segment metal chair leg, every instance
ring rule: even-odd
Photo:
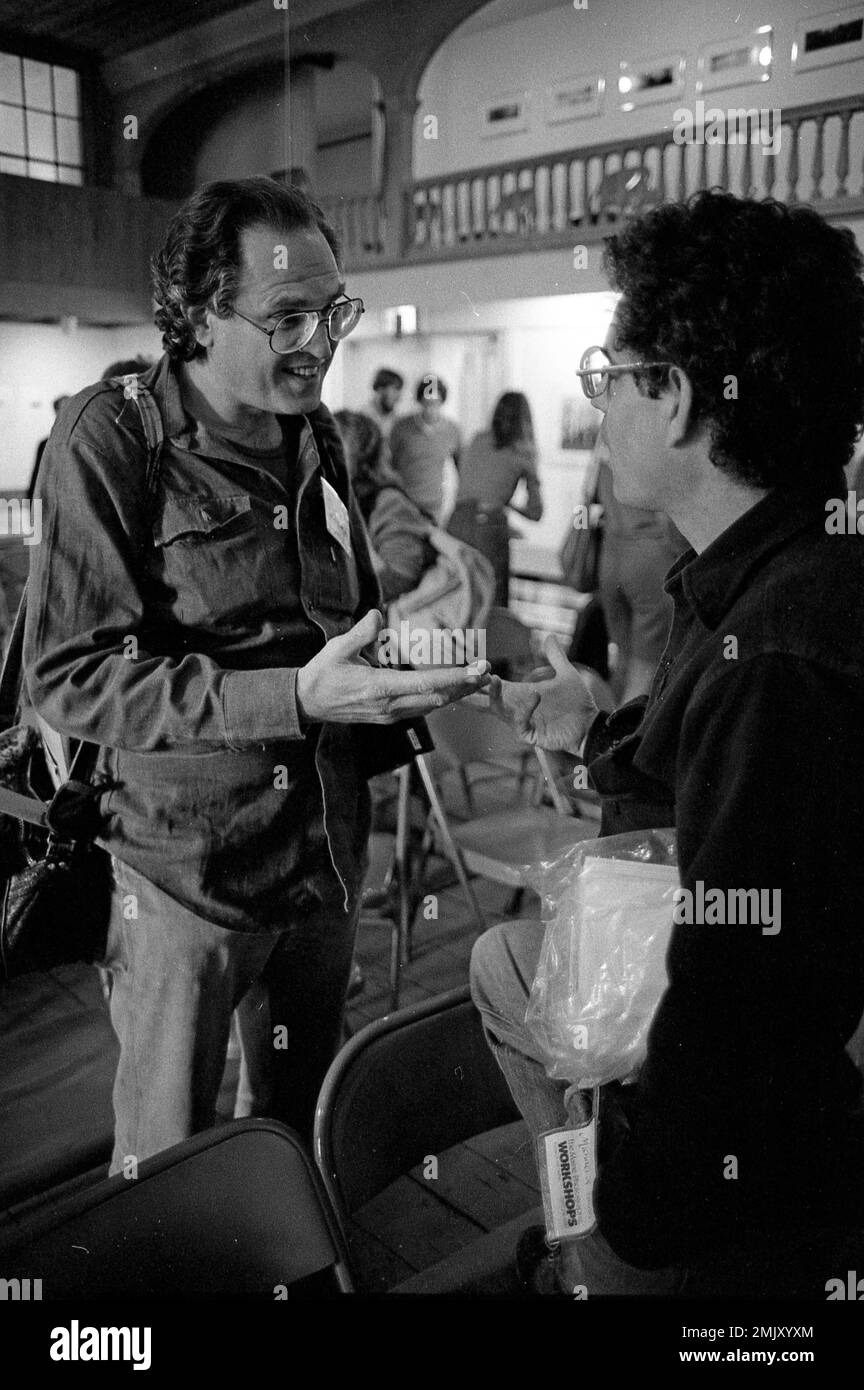
[[[456,871],[458,878],[478,928],[485,928],[485,921],[468,877],[463,857],[459,848],[453,838],[432,776],[424,755],[418,754],[415,761],[444,845]]]

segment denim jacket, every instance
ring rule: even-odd
[[[287,472],[211,436],[185,412],[172,362],[165,356],[143,379],[159,406],[165,433],[155,497],[146,497],[146,446],[137,409],[119,388],[103,382],[74,396],[60,412],[43,457],[36,491],[43,502],[43,540],[32,554],[24,658],[28,693],[38,713],[58,732],[102,745],[99,771],[113,784],[103,797],[103,845],[203,917],[234,930],[266,930],[285,926],[285,914],[312,892],[321,871],[338,875],[346,911],[362,872],[368,826],[368,794],[358,767],[355,729],[344,724],[301,728],[296,701],[296,672],[332,637],[346,631],[380,600],[362,521],[351,491],[338,434],[326,407],[301,418],[280,417],[288,452]],[[350,512],[350,555],[327,531],[322,481],[326,478]]]

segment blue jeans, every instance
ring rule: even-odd
[[[523,1021],[543,939],[543,925],[535,921],[511,921],[487,931],[474,945],[471,962],[471,988],[473,1000],[482,1017],[487,1040],[535,1142],[544,1131],[573,1125],[587,1116],[583,1094],[547,1076],[541,1055]],[[672,1296],[684,1286],[686,1272],[675,1267],[653,1270],[638,1269],[619,1259],[597,1228],[586,1237],[561,1241],[556,1274],[563,1293],[579,1292],[581,1296]]]
[[[236,1009],[243,1054],[237,1114],[275,1117],[309,1136],[320,1085],[338,1046],[357,921],[356,903],[346,914],[339,880],[321,880],[282,932],[229,931],[197,916],[136,871],[116,860],[105,965],[112,973],[111,1019],[121,1047],[114,1088],[115,1144],[110,1172],[122,1171],[129,1156],[140,1161],[212,1126],[225,1062],[232,1014]]]

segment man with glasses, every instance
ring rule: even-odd
[[[364,305],[347,294],[334,234],[318,209],[299,191],[258,178],[206,185],[175,214],[154,264],[154,291],[166,355],[139,382],[93,386],[70,401],[47,447],[41,472],[45,535],[32,567],[25,661],[32,703],[51,730],[100,745],[98,773],[107,779],[100,842],[112,855],[113,895],[105,961],[112,974],[111,1011],[121,1050],[114,1092],[116,1127],[112,1171],[134,1172],[134,1163],[213,1124],[233,1011],[237,1009],[243,1048],[240,1112],[272,1115],[308,1133],[320,1084],[338,1043],[365,863],[369,810],[360,756],[377,726],[427,711],[482,684],[486,666],[420,674],[375,668],[374,643],[382,622],[365,533],[350,489],[338,432],[319,398],[336,346],[358,323]],[[154,409],[163,443],[149,454],[143,424]]]
[[[585,392],[602,413],[600,436],[622,504],[665,510],[690,544],[665,581],[675,608],[671,632],[649,695],[600,715],[586,687],[553,640],[550,680],[519,686],[494,680],[487,698],[528,742],[580,757],[601,797],[603,835],[675,825],[683,909],[675,918],[667,958],[668,986],[656,1012],[639,1076],[602,1088],[594,1232],[548,1249],[542,1232],[528,1233],[518,1255],[523,1280],[533,1291],[595,1295],[775,1295],[825,1298],[827,1281],[852,1265],[864,1225],[862,1077],[846,1050],[864,1012],[864,855],[864,553],[860,537],[825,525],[831,499],[845,497],[844,471],[864,421],[864,259],[849,230],[831,226],[811,210],[705,193],[653,211],[607,242],[605,263],[620,298],[604,348],[590,348],[578,368]],[[523,1019],[543,933],[539,924],[509,922],[479,939],[472,963],[473,990],[489,1040],[527,1121],[537,1135],[584,1119],[584,1098],[551,1080]]]

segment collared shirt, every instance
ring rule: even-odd
[[[347,478],[338,432],[323,406],[306,418],[280,417],[286,443],[284,470],[275,455],[257,457],[207,433],[186,413],[171,362],[165,356],[144,378],[159,406],[165,433],[155,499],[145,496],[146,447],[136,405],[108,383],[89,388],[63,406],[43,457],[39,481],[43,507],[43,544],[33,548],[25,647],[26,678],[34,707],[53,729],[102,745],[101,770],[117,785],[103,799],[106,847],[206,918],[237,930],[281,927],[297,893],[309,893],[324,850],[306,839],[308,805],[323,806],[327,854],[350,897],[364,858],[367,801],[350,725],[301,728],[296,701],[296,672],[333,636],[346,632],[378,599],[365,533]],[[326,529],[324,484],[338,493],[350,517],[350,554]]]
[[[864,1011],[864,548],[859,537],[826,534],[825,498],[797,496],[776,490],[752,508],[698,556],[689,549],[671,569],[666,586],[675,604],[672,631],[648,697],[594,721],[584,752],[604,804],[603,834],[676,824],[681,885],[694,905],[719,889],[727,924],[714,911],[674,927],[667,958],[669,983],[649,1036],[647,1059],[635,1086],[618,1089],[630,1130],[603,1158],[596,1194],[599,1226],[619,1256],[646,1268],[699,1259],[727,1240],[757,1241],[759,1231],[841,1219],[860,1219],[861,1077],[844,1050]],[[730,892],[755,889],[760,892],[760,924],[730,924]],[[839,473],[832,496],[846,495]]]

